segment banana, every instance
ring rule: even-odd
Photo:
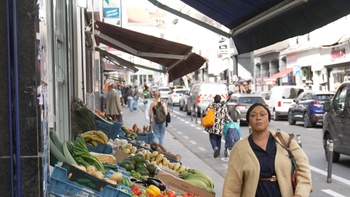
[[[158,154],[156,158],[156,162],[159,163],[160,162],[165,158],[163,154]]]
[[[211,188],[207,187],[207,186],[202,180],[196,179],[188,179],[185,181],[193,185],[201,188],[211,193],[215,194],[215,191]]]
[[[159,153],[157,152],[159,151],[153,151],[151,155],[151,158],[157,157]]]
[[[189,169],[188,172],[192,174],[201,175],[202,178],[203,176],[203,179],[208,180],[211,188],[214,188],[214,183],[212,179],[205,173],[199,170],[195,169]],[[194,175],[189,175],[189,177],[192,176]]]
[[[212,182],[204,176],[201,174],[192,174],[190,173],[185,180],[187,180],[185,181],[193,179],[198,180],[200,180],[205,183],[205,185],[209,188],[214,189],[214,186]]]
[[[91,141],[95,141],[99,143],[100,144],[104,144],[104,142],[101,138],[91,135],[87,135],[83,137],[86,139],[90,139]]]
[[[165,166],[169,163],[171,162],[165,157],[164,157],[162,161],[163,166]]]
[[[92,130],[85,132],[81,134],[82,136],[87,135],[96,135],[96,131],[95,130]]]
[[[104,144],[107,144],[109,140],[108,136],[102,131],[97,131],[96,135],[104,141]]]
[[[95,146],[98,146],[99,143],[95,141],[91,140],[89,141],[93,146],[97,147]]]
[[[174,164],[173,169],[175,171],[176,171],[180,168],[181,164],[178,162]]]
[[[172,170],[174,165],[174,164],[169,162],[167,165],[168,168]]]
[[[179,173],[183,173],[181,172],[185,171],[186,167],[184,165],[180,165],[182,166],[176,171]]]
[[[185,171],[181,173],[180,172],[179,177],[185,180],[187,179],[187,177],[191,174],[187,171]]]

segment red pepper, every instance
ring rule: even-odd
[[[142,192],[139,187],[138,187],[135,185],[134,185],[130,187],[131,191],[136,195],[139,196],[143,193]]]
[[[175,192],[171,190],[167,190],[166,193],[167,196],[170,197],[176,197],[176,193]]]
[[[165,195],[161,194],[160,194],[155,197],[167,197]]]

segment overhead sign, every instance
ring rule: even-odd
[[[120,14],[119,12],[119,8],[103,8],[104,17],[109,18],[118,18]]]
[[[293,68],[293,75],[296,76],[300,76],[301,74],[301,72],[300,65],[294,65]]]

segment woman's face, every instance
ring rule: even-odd
[[[269,123],[268,117],[268,113],[263,106],[257,106],[250,112],[249,117],[249,124],[252,128],[252,130],[253,132],[258,131],[263,131],[267,130]]]

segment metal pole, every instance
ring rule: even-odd
[[[302,147],[301,137],[298,133],[297,135],[297,142],[302,149]]]
[[[197,119],[198,109],[196,105],[194,111],[195,115],[194,113],[195,119],[195,124],[197,124]]]
[[[190,108],[191,111],[190,115],[191,113],[190,117],[191,115],[191,122],[193,122],[193,107]]]
[[[327,145],[328,153],[328,163],[327,178],[327,183],[331,183],[332,181],[332,171],[333,155],[333,150],[334,144],[333,140],[329,140],[328,147]]]

